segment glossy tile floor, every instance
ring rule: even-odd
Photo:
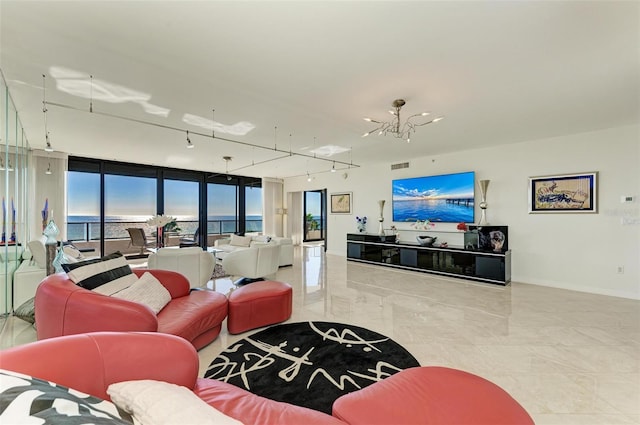
[[[477,374],[500,385],[524,406],[538,424],[640,424],[640,301],[575,292],[518,283],[503,287],[349,262],[342,257],[324,254],[321,247],[296,247],[296,260],[294,266],[280,269],[276,278],[290,283],[294,287],[293,314],[289,322],[316,320],[342,322],[368,328],[390,337],[405,347],[424,365],[439,365],[457,368]],[[8,318],[0,343],[4,347],[36,340],[34,329],[20,319]],[[224,330],[219,338],[199,352],[202,375],[213,358],[224,348],[244,335],[232,336]],[[233,286],[229,279],[219,279],[209,283],[212,289],[226,294]]]

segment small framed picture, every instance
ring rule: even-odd
[[[330,214],[351,214],[352,204],[352,192],[344,192],[342,193],[332,193],[330,196]]]
[[[529,213],[597,213],[597,172],[589,172],[589,173],[555,175],[548,176],[532,177],[529,180]]]

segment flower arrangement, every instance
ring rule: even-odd
[[[176,218],[171,216],[159,215],[155,215],[146,221],[147,225],[151,226],[156,228],[156,245],[159,249],[165,245],[164,235],[164,231],[180,231],[180,229],[177,225]]]
[[[417,220],[413,223],[410,226],[418,230],[429,230],[434,227],[435,227],[435,224],[431,222],[427,219],[423,220]]]
[[[145,222],[150,226],[155,227],[157,228],[162,227],[163,227],[168,224],[177,220],[174,217],[162,215],[155,215]]]
[[[366,230],[367,217],[366,216],[360,217],[357,216],[356,219],[357,223],[357,227],[360,232],[365,232]]]
[[[468,229],[466,223],[462,222],[457,224],[457,230],[463,231],[467,231]]]

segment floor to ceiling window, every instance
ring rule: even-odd
[[[203,246],[213,245],[213,241],[220,235],[241,232],[262,231],[262,192],[260,179],[240,176],[212,176],[208,173],[134,164],[120,163],[83,158],[70,157],[68,179],[68,229],[67,239],[79,245],[84,244],[96,249],[96,255],[117,250],[131,251],[130,238],[127,231],[128,226],[143,228],[149,240],[153,240],[153,230],[145,222],[154,215],[160,213],[175,217],[180,230],[171,234],[175,239],[170,245],[179,243],[179,237],[193,237],[197,229],[206,229],[206,237],[199,238]]]

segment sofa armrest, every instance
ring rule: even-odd
[[[182,338],[171,335],[152,333],[129,333],[101,332],[91,334],[73,335],[41,341],[15,347],[2,351],[0,355],[0,368],[26,374],[57,383],[105,399],[109,399],[106,390],[110,384],[123,381],[148,379],[168,382],[194,389],[198,372],[198,356],[193,346]]]
[[[38,287],[35,299],[35,312],[38,339],[42,339],[73,334],[102,331],[132,331],[153,332],[157,331],[158,325],[157,317],[147,306],[122,299],[107,296],[79,287],[66,277],[65,272],[48,276]]]
[[[172,299],[182,297],[188,295],[190,291],[190,284],[188,280],[185,276],[178,272],[168,270],[154,269],[133,269],[133,272],[139,277],[148,272],[158,279],[163,286],[168,290],[171,295]]]

